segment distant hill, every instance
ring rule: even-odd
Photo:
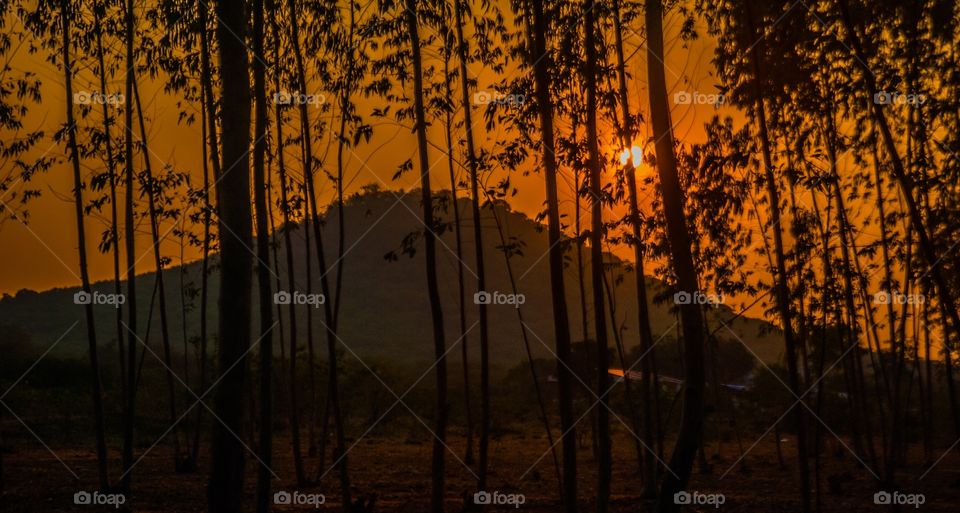
[[[433,359],[432,334],[421,239],[412,240],[413,255],[402,252],[404,238],[421,230],[419,191],[395,192],[372,189],[350,198],[346,207],[344,274],[339,336],[351,353],[413,362]],[[548,357],[554,348],[546,235],[539,224],[502,202],[483,208],[481,220],[489,292],[512,293],[494,214],[498,215],[509,243],[520,250],[510,258],[520,293],[526,295],[522,309],[535,357]],[[79,288],[63,288],[40,292],[25,290],[0,298],[0,325],[26,332],[37,350],[47,350],[74,322],[80,321],[51,352],[63,356],[82,356],[86,346],[82,307],[72,301]],[[199,328],[199,261],[164,271],[171,334],[176,351],[183,347],[183,337],[196,338]],[[451,226],[442,231],[438,248],[439,280],[448,345],[459,339],[455,233]],[[515,307],[509,305],[490,306],[490,359],[497,365],[513,365],[525,358]],[[635,272],[617,258],[608,254],[608,264],[615,266],[623,279],[615,286],[617,320],[622,323],[624,343],[629,347],[637,346]],[[740,318],[731,323],[734,332],[766,363],[777,361],[783,352],[778,331],[763,320]],[[466,326],[476,323],[472,219],[468,201],[461,199],[467,311]],[[573,339],[583,341],[575,261],[571,254],[567,256],[566,285]],[[115,309],[107,304],[95,307],[100,345],[116,347]],[[306,252],[303,226],[292,226],[296,291],[306,292],[307,282],[303,263]],[[156,277],[151,272],[138,277],[138,309],[141,338],[146,326]],[[675,316],[666,304],[652,304],[653,336],[676,335]],[[337,261],[338,219],[336,209],[330,209],[323,227],[326,260],[329,266]],[[298,339],[306,341],[305,311],[313,313],[315,342],[323,344],[322,309],[298,308]],[[209,330],[215,336],[218,271],[210,276]],[[275,270],[281,282],[280,290],[288,290],[282,234],[274,235],[280,261]],[[160,341],[159,316],[154,306],[148,342],[156,348]],[[708,315],[714,328],[734,314],[722,304]],[[665,292],[663,283],[647,276],[649,295]],[[471,354],[477,354],[478,329],[472,329],[467,338]],[[320,292],[319,273],[313,256],[313,292]],[[112,282],[98,282],[93,289],[103,293],[112,293]],[[444,221],[452,220],[452,203],[440,215]],[[235,321],[256,323],[255,299],[251,318]],[[459,360],[460,347],[450,350],[450,358]],[[285,334],[289,336],[285,307],[282,321]],[[186,302],[181,301],[181,271],[184,284]],[[589,265],[589,251],[584,251],[584,266]],[[730,332],[720,330],[719,337],[731,338]],[[332,288],[336,274],[332,270],[329,276]],[[397,259],[384,258],[393,251]]]

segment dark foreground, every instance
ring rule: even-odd
[[[688,490],[702,501],[715,501],[722,495],[722,505],[703,504],[689,507],[687,511],[754,512],[800,512],[796,482],[793,437],[784,435],[782,445],[786,466],[780,467],[772,434],[755,445],[745,458],[746,466],[734,465],[740,454],[735,441],[723,442],[718,456],[715,442],[708,447],[708,473],[696,467]],[[424,432],[404,436],[372,435],[355,442],[348,456],[355,497],[376,496],[376,512],[419,513],[428,510],[430,483],[429,468],[431,441]],[[9,512],[115,511],[114,506],[74,505],[74,495],[79,491],[94,491],[96,471],[92,451],[52,447],[57,456],[79,476],[79,481],[41,445],[7,450],[4,459],[5,484],[0,511]],[[545,435],[513,432],[496,437],[491,444],[490,491],[511,504],[487,507],[487,511],[560,512],[555,474]],[[201,473],[177,474],[172,471],[171,448],[161,442],[136,467],[133,483],[135,491],[119,510],[143,512],[169,512],[184,513],[205,511],[205,474],[209,461],[201,460]],[[821,472],[821,511],[849,513],[895,510],[875,503],[875,494],[880,490],[874,477],[845,447],[834,439],[825,455]],[[951,451],[925,476],[933,462],[923,465],[921,448],[913,446],[908,459],[908,472],[899,476],[901,492],[915,498],[922,494],[923,505],[901,507],[900,511],[956,512],[960,503],[960,457]],[[273,511],[340,510],[337,472],[331,471],[320,486],[296,487],[288,439],[280,436],[272,469],[280,478],[274,481],[274,490],[294,494],[305,504],[274,506]],[[622,513],[652,511],[652,504],[640,498],[641,482],[636,472],[634,441],[624,429],[615,434],[615,460],[611,511]],[[473,476],[463,461],[464,437],[456,436],[447,441],[451,449],[447,459],[448,512],[463,512],[464,497],[473,493]],[[590,512],[596,475],[588,437],[584,437],[579,457],[581,510]],[[253,490],[257,460],[249,456],[247,488],[249,511],[253,511]],[[316,476],[318,459],[306,457],[306,468]],[[113,462],[111,473],[118,475],[119,460]],[[313,505],[318,496],[323,493],[324,505]],[[744,450],[756,441],[744,439]],[[940,449],[933,459],[939,458],[946,449]]]

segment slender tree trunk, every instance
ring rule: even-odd
[[[219,283],[218,360],[220,379],[214,398],[214,411],[221,421],[214,424],[211,447],[212,459],[208,490],[208,510],[212,513],[235,513],[242,509],[245,460],[243,442],[233,433],[243,433],[244,404],[242,391],[246,388],[247,370],[247,354],[250,343],[250,325],[246,321],[251,313],[252,256],[249,251],[252,228],[249,173],[250,113],[249,71],[244,36],[246,32],[246,2],[242,0],[222,0],[216,5],[218,18],[217,35],[220,51],[223,145],[223,160],[231,165],[220,177],[218,211],[220,230],[221,278]]]
[[[201,87],[205,101],[208,135],[207,140],[211,162],[213,169],[213,177],[215,182],[219,180],[221,172],[220,146],[219,142],[217,118],[218,110],[215,96],[213,92],[213,72],[211,64],[211,51],[209,47],[210,37],[208,33],[208,16],[209,4],[203,0],[197,0],[198,19],[200,43]],[[219,187],[215,187],[215,195],[220,191]],[[219,205],[219,196],[216,201]]]
[[[350,23],[347,36],[348,48],[345,64],[346,77],[340,104],[340,123],[338,135],[337,154],[337,177],[336,182],[338,221],[338,244],[336,268],[337,268],[333,309],[334,316],[333,320],[335,327],[338,323],[341,303],[341,294],[343,282],[345,242],[344,185],[343,181],[344,167],[343,157],[345,146],[350,143],[346,132],[352,108],[351,97],[353,90],[353,80],[355,59],[354,52],[354,42],[356,26],[355,14],[356,3],[350,2]]]
[[[303,308],[306,323],[307,353],[307,375],[309,390],[308,446],[307,456],[314,456],[317,450],[315,429],[316,421],[317,388],[316,383],[316,372],[317,366],[316,362],[315,343],[313,325],[313,313],[308,305]],[[304,216],[303,227],[304,233],[304,257],[306,281],[306,295],[313,294],[313,271],[311,247],[311,223],[310,216]],[[291,383],[296,383],[295,365],[290,366],[290,377]],[[303,184],[302,194],[306,196],[310,190],[306,183]],[[291,391],[291,398],[295,397],[295,393]],[[291,352],[295,352],[295,347],[291,347]],[[299,411],[299,403],[297,403],[297,411]],[[297,423],[299,427],[299,414]],[[290,308],[296,308],[292,304]],[[291,358],[292,363],[295,358]],[[325,442],[322,447],[326,447]]]
[[[324,301],[325,334],[326,332],[328,359],[328,401],[334,415],[337,441],[337,458],[335,459],[340,471],[341,496],[343,509],[346,513],[351,506],[348,466],[345,444],[344,423],[339,402],[337,356],[336,351],[336,324],[330,301]],[[319,267],[321,287],[321,291],[325,298],[331,298],[321,231],[321,225],[316,202],[316,194],[313,182],[313,163],[311,125],[306,103],[300,101],[299,110],[301,125],[301,140],[304,164],[304,180],[306,184],[308,207]],[[299,31],[294,0],[288,0],[288,5],[291,16],[291,37],[294,52],[297,84],[302,92],[306,92],[307,84],[299,38]]]
[[[648,55],[647,61],[651,116],[656,155],[656,164],[661,184],[668,239],[678,290],[690,293],[696,292],[698,280],[691,253],[691,245],[684,212],[684,200],[678,176],[666,89],[663,56],[662,4],[660,0],[646,0],[647,47]],[[704,395],[704,339],[702,315],[699,305],[690,303],[679,305],[683,335],[685,380],[681,425],[669,465],[671,472],[666,475],[661,486],[657,509],[659,513],[676,512],[680,507],[674,503],[674,494],[685,489],[702,436]]]
[[[579,165],[573,165],[573,169],[574,181],[575,185],[573,201],[574,201],[574,235],[576,252],[577,280],[581,322],[581,340],[585,341],[590,339],[589,330],[589,319],[586,298],[586,286],[584,276],[583,247],[582,240],[580,190],[581,181]],[[576,137],[575,123],[572,137]]]
[[[289,408],[291,439],[296,477],[299,485],[304,486],[306,482],[302,458],[300,435],[299,409],[296,380],[297,344],[296,337],[292,336],[290,343],[289,380],[290,404]],[[310,133],[310,122],[305,103],[300,101],[299,109],[301,120],[301,139],[304,175],[304,194],[308,196],[308,208],[315,224],[318,220],[312,207],[313,198],[312,189],[313,172],[312,140]],[[297,83],[300,94],[306,94],[306,81],[303,65],[302,51],[300,46],[298,14],[295,0],[288,0],[290,28],[290,38],[293,46],[296,62]],[[296,290],[291,280],[291,294]],[[295,305],[291,304],[290,311],[295,310]],[[310,267],[310,261],[305,264]],[[322,259],[322,254],[317,256]],[[325,272],[322,267],[321,273]]]
[[[837,211],[838,229],[841,243],[840,248],[843,267],[843,297],[849,319],[846,324],[850,327],[850,343],[853,348],[846,358],[850,361],[851,377],[851,385],[855,393],[850,395],[851,401],[859,408],[863,426],[864,440],[871,465],[875,466],[877,460],[875,452],[873,436],[873,423],[867,407],[868,402],[862,365],[862,357],[859,339],[860,327],[855,304],[853,288],[854,267],[856,263],[856,251],[851,251],[853,244],[851,237],[852,230],[847,219],[846,210],[836,168],[838,161],[836,153],[835,130],[831,119],[827,122],[828,128],[826,135],[828,161],[832,171],[830,189],[835,200]],[[875,326],[871,319],[867,319],[871,328]],[[842,350],[847,350],[845,343]],[[869,343],[870,332],[867,337]],[[869,306],[865,309],[869,312]]]
[[[78,244],[79,261],[82,289],[88,300],[84,303],[85,319],[87,327],[88,352],[91,368],[91,380],[97,459],[98,478],[101,490],[109,489],[103,407],[102,390],[94,314],[87,260],[84,218],[83,190],[84,185],[81,173],[80,155],[76,135],[77,129],[73,111],[72,68],[70,49],[71,44],[70,19],[73,14],[70,0],[62,0],[60,16],[62,27],[62,53],[66,102],[66,129],[68,150],[73,172],[74,192],[74,205]]]
[[[270,270],[267,263],[270,259],[269,248],[270,239],[266,193],[267,180],[264,171],[268,118],[265,73],[264,30],[264,0],[253,0],[252,40],[254,57],[252,65],[254,82],[253,95],[255,110],[253,165],[254,206],[256,215],[256,242],[260,332],[259,363],[259,397],[260,407],[258,453],[261,464],[258,468],[256,507],[258,513],[266,513],[270,511],[272,501],[271,490],[271,472],[273,436],[272,429],[273,408],[272,373],[272,357],[273,306]]]
[[[274,111],[280,194],[280,203],[287,284],[287,292],[295,291],[295,270],[293,258],[293,244],[291,232],[292,227],[290,198],[288,196],[289,184],[292,180],[288,181],[286,171],[284,152],[285,147],[282,108],[280,103],[275,102]],[[290,327],[289,335],[291,347],[295,349],[298,334],[296,309],[291,305],[286,308]],[[273,11],[274,15],[271,19],[271,25],[274,36],[274,62],[279,62],[280,33],[276,21],[277,11]],[[274,91],[280,91],[280,80],[279,73],[274,73]],[[286,364],[285,354],[281,353],[281,366]],[[281,345],[282,352],[285,347]],[[294,386],[292,382],[290,386]]]
[[[203,232],[201,266],[201,278],[199,316],[199,341],[200,345],[199,358],[199,391],[206,392],[206,386],[208,351],[208,316],[210,241],[211,209],[209,190],[211,186],[209,175],[208,153],[205,142],[207,138],[206,104],[205,93],[201,89],[201,115],[202,155],[203,191],[202,195],[203,207]],[[200,434],[202,430],[202,408],[196,408],[194,431],[191,452],[191,457],[195,465],[199,453],[200,443]]]
[[[643,497],[654,497],[656,493],[658,463],[652,450],[655,435],[654,431],[653,398],[657,391],[653,388],[652,375],[652,361],[653,341],[645,279],[644,248],[637,194],[636,175],[633,158],[628,158],[625,170],[631,232],[633,239],[634,262],[636,281],[636,294],[638,309],[638,324],[641,359],[640,363],[641,373],[642,430],[640,434],[641,442],[646,449],[642,464],[644,479]],[[622,114],[620,135],[621,143],[626,149],[631,149],[634,134],[633,119],[630,112],[627,85],[622,36],[620,1],[614,0],[613,7],[615,42],[617,62],[618,93]]]
[[[589,182],[591,213],[591,280],[597,359],[596,393],[600,400],[597,408],[598,476],[596,496],[597,513],[607,513],[609,506],[612,465],[608,389],[609,348],[605,316],[605,303],[603,293],[604,272],[603,267],[603,237],[604,231],[602,211],[601,157],[599,151],[597,120],[597,86],[596,69],[597,53],[596,49],[595,0],[586,0],[584,4],[585,14],[585,77],[587,118],[586,123],[586,143],[588,154]]]
[[[107,168],[109,175],[109,188],[111,211],[111,218],[110,231],[113,271],[114,293],[118,298],[122,293],[120,274],[119,223],[117,188],[117,173],[111,129],[113,122],[110,113],[110,106],[104,101],[102,105],[103,125]],[[124,343],[123,312],[123,307],[118,305],[116,309],[116,330],[120,375],[120,398],[126,397],[126,372]],[[102,92],[107,92],[106,75],[107,75],[102,37],[103,29],[99,14],[94,21],[94,27],[100,86]],[[98,8],[103,9],[104,5],[100,3]],[[126,407],[125,402],[122,407]]]
[[[560,244],[562,239],[557,188],[557,169],[553,119],[553,108],[550,92],[552,61],[548,52],[546,39],[548,20],[543,3],[532,1],[525,6],[531,11],[532,25],[527,27],[531,31],[532,51],[529,57],[533,66],[535,94],[540,124],[543,165],[546,183],[546,189],[551,296],[555,342],[558,361],[557,365],[560,411],[561,435],[563,450],[563,513],[574,513],[578,510],[577,497],[577,476],[576,431],[573,415],[570,333],[563,274],[563,250]]]
[[[134,97],[138,118],[138,123],[140,134],[140,142],[145,165],[145,176],[141,183],[141,188],[146,190],[148,205],[152,247],[156,269],[155,276],[158,291],[163,357],[167,382],[169,419],[172,425],[177,423],[177,415],[175,385],[166,299],[165,284],[163,276],[164,267],[161,252],[161,243],[159,225],[158,207],[156,197],[160,192],[162,185],[157,184],[154,178],[148,146],[147,135],[137,82],[135,78],[133,84]],[[181,470],[179,428],[173,430],[172,435],[174,466],[177,471]]]
[[[275,291],[283,290],[282,281],[279,271],[281,261],[278,248],[279,244],[276,225],[276,219],[273,208],[277,204],[274,197],[273,166],[274,162],[270,145],[266,151],[267,161],[267,211],[269,223],[270,242],[272,257],[272,265]],[[286,341],[284,323],[282,312],[282,306],[278,302],[275,306],[275,318],[277,322],[278,345],[281,350],[280,366],[282,369],[285,362],[283,349]],[[282,380],[282,373],[274,373],[273,379],[276,383],[276,390],[285,390]],[[273,12],[274,2],[270,1],[267,5],[267,12]],[[275,399],[274,404],[275,415],[278,410]],[[279,155],[279,144],[275,148]],[[276,62],[276,53],[274,53],[274,62]],[[274,398],[278,398],[275,393]]]
[[[462,226],[457,191],[458,186],[456,176],[454,162],[454,148],[452,134],[453,119],[452,110],[454,103],[449,70],[450,55],[445,53],[444,58],[445,95],[451,107],[446,111],[445,120],[445,133],[447,149],[447,159],[451,189],[451,200],[454,217],[455,246],[457,262],[458,308],[463,382],[464,386],[464,403],[466,422],[466,443],[464,463],[468,465],[473,465],[473,422],[470,395],[470,380],[469,376],[465,289],[464,278],[464,268],[462,242]]]
[[[926,394],[925,401],[927,405],[927,419],[925,432],[929,432],[925,440],[925,465],[932,460],[933,449],[932,447],[935,436],[933,432],[933,372],[931,354],[931,340],[929,324],[929,306],[925,301],[922,311],[922,321],[924,340],[924,350],[925,354],[924,361],[924,372],[926,383]]]
[[[331,324],[334,329],[338,326],[342,295],[345,258],[345,232],[344,187],[343,179],[344,169],[343,157],[345,146],[348,142],[346,131],[350,115],[352,86],[354,59],[354,35],[356,26],[355,15],[355,4],[350,2],[350,22],[347,41],[348,52],[343,65],[346,74],[346,78],[340,104],[340,121],[337,146],[337,170],[336,181],[338,224],[338,238],[336,266],[337,271],[333,298],[328,298],[332,303],[333,316]],[[329,397],[325,404],[322,430],[324,439],[320,446],[325,449],[330,404]],[[315,422],[315,406],[317,402],[314,393],[311,424]],[[313,451],[313,425],[311,425],[311,451]],[[327,269],[321,269],[322,274],[327,274]],[[311,366],[314,359],[311,355]]]
[[[430,164],[428,159],[427,126],[424,103],[424,91],[418,20],[418,6],[416,0],[406,0],[404,14],[408,32],[414,89],[414,101],[415,129],[418,146],[418,157],[420,168],[423,212],[427,291],[430,303],[436,364],[436,397],[433,446],[432,450],[431,509],[432,513],[442,513],[444,509],[445,475],[445,442],[447,423],[447,378],[446,347],[441,302],[438,289],[436,259],[436,236],[434,232],[433,203],[429,172]],[[486,427],[481,426],[480,456],[481,468],[485,462],[485,441]]]
[[[200,390],[206,393],[207,371],[209,352],[208,316],[209,294],[210,227],[212,223],[213,206],[210,200],[210,187],[216,188],[216,182],[211,184],[208,165],[212,166],[214,180],[218,180],[220,175],[220,165],[216,118],[216,108],[212,88],[212,72],[210,68],[209,36],[207,32],[207,17],[208,3],[198,0],[197,6],[200,44],[201,78],[201,106],[203,149],[203,190],[204,214],[203,218],[204,228],[203,252],[201,268],[200,325],[200,349],[199,376]],[[195,462],[198,456],[200,444],[200,433],[202,429],[203,408],[197,408],[192,453],[192,458]]]
[[[135,79],[134,43],[135,33],[134,0],[125,0],[126,58],[125,103],[124,119],[125,135],[124,147],[125,155],[125,247],[127,270],[126,302],[128,306],[126,366],[127,382],[126,388],[127,392],[124,425],[124,433],[122,461],[123,472],[120,487],[127,494],[130,489],[132,468],[134,464],[134,431],[137,377],[137,343],[136,272],[134,191],[133,139],[132,124],[132,109],[133,83]]]
[[[786,260],[781,225],[779,187],[774,173],[764,103],[763,81],[760,59],[762,42],[751,46],[751,59],[754,75],[754,112],[757,117],[757,121],[763,157],[764,176],[771,216],[771,227],[773,231],[776,261],[775,292],[777,307],[781,321],[786,349],[788,372],[788,380],[791,392],[796,397],[801,397],[796,345],[791,315],[789,286],[787,281]],[[800,476],[800,491],[802,512],[806,513],[810,512],[809,475],[809,463],[807,457],[807,445],[805,405],[794,406],[795,427],[797,434],[797,454]],[[749,0],[746,4],[747,23],[751,34],[756,34]]]
[[[459,72],[461,80],[461,96],[464,119],[468,169],[470,173],[471,199],[471,206],[473,221],[473,232],[478,291],[486,291],[486,277],[483,250],[479,185],[479,165],[474,144],[473,125],[470,97],[469,78],[467,74],[467,64],[469,49],[463,33],[463,0],[453,0],[454,6]],[[489,325],[487,305],[482,303],[478,307],[479,312],[481,383],[481,414],[479,445],[479,475],[478,490],[485,490],[487,478],[490,419],[489,335]]]

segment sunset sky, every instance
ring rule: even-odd
[[[71,178],[63,144],[55,143],[51,135],[64,121],[64,91],[59,70],[41,53],[31,55],[24,46],[12,59],[14,69],[32,70],[42,78],[43,104],[31,107],[27,127],[42,127],[48,135],[35,152],[61,156],[61,161],[44,175],[37,176],[31,186],[41,190],[42,196],[29,205],[30,218],[28,227],[9,219],[0,226],[0,292],[12,294],[21,289],[41,290],[78,284],[76,241],[73,229]],[[201,140],[199,119],[192,125],[178,123],[179,109],[184,108],[198,115],[197,107],[182,103],[163,91],[160,83],[140,77],[153,166],[159,170],[165,165],[189,172],[196,184],[200,183]],[[380,118],[368,121],[376,124],[372,141],[347,150],[347,192],[358,191],[363,185],[377,184],[385,188],[410,190],[418,185],[416,173],[408,173],[396,180],[391,180],[398,164],[408,158],[416,158],[416,148],[412,132],[389,119]],[[665,20],[668,48],[666,63],[668,87],[671,92],[692,91],[708,94],[717,93],[711,74],[712,41],[704,38],[686,44],[677,37],[681,19],[678,13],[670,12]],[[717,113],[739,115],[728,108],[716,109],[710,105],[673,104],[672,112],[676,135],[684,144],[701,141],[703,123]],[[541,207],[544,185],[541,173],[514,173],[512,178],[520,193],[510,200],[513,206],[533,217]],[[643,38],[637,31],[625,41],[628,52],[636,52],[629,60],[635,86],[631,93],[634,108],[646,112],[645,68],[646,53],[642,49]],[[137,273],[153,270],[148,225],[140,220]],[[90,276],[95,281],[112,277],[111,257],[90,250]],[[434,146],[429,157],[436,163],[434,183],[435,188],[449,189],[445,155]],[[97,80],[88,64],[73,84],[77,91],[98,91]],[[173,234],[173,225],[168,221],[160,232],[169,231],[163,249],[165,255],[177,260],[180,253],[179,241]],[[474,65],[468,71],[478,77],[479,91],[501,77]],[[95,242],[108,225],[106,216],[101,216],[102,223],[87,220],[88,237]],[[320,205],[328,203],[334,194],[328,180],[319,179]],[[573,188],[569,170],[562,169],[561,197],[571,198]],[[123,93],[123,77],[118,75],[108,86],[108,93]],[[357,99],[359,108],[369,110],[382,104],[379,99]],[[443,141],[442,120],[434,120],[432,141]],[[187,246],[183,259],[190,261],[198,258],[199,250]],[[100,160],[86,159],[83,164],[87,172],[103,164]],[[621,152],[621,148],[610,146],[603,149],[613,158]],[[482,126],[481,109],[475,108],[475,124]],[[491,185],[504,175],[501,171],[488,178]],[[572,213],[572,201],[563,201],[561,207]],[[118,108],[117,128],[122,126],[122,108]],[[500,133],[487,136],[503,140],[507,134]],[[287,148],[292,158],[298,158],[293,147]],[[319,144],[319,154],[323,155],[326,144]],[[649,135],[649,126],[640,129]],[[607,138],[613,132],[606,126]],[[650,173],[645,166],[639,173]],[[330,130],[323,136],[329,141]]]

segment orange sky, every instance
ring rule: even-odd
[[[0,229],[0,293],[12,293],[24,288],[39,290],[79,284],[71,189],[72,179],[68,164],[64,160],[43,175],[37,176],[31,186],[41,189],[42,197],[31,202],[29,226],[7,220]],[[199,122],[192,126],[177,124],[178,110],[175,98],[161,90],[161,84],[141,80],[150,149],[155,170],[167,164],[188,172],[200,183],[201,140]],[[408,130],[381,119],[367,119],[378,124],[373,140],[346,153],[348,193],[368,184],[378,184],[384,187],[411,189],[417,186],[417,173],[408,173],[396,181],[391,178],[398,164],[409,157],[415,159],[415,142]],[[675,36],[681,21],[677,13],[670,13],[666,21],[668,39],[667,78],[671,94],[680,91],[715,92],[714,80],[710,75],[711,42],[701,40],[686,48]],[[65,121],[64,92],[60,71],[44,59],[21,50],[12,61],[14,68],[33,70],[43,79],[43,104],[32,106],[27,127],[42,126],[50,135]],[[672,105],[676,136],[687,144],[701,139],[703,123],[717,112],[712,106]],[[640,35],[632,33],[625,42],[634,79],[631,84],[632,106],[646,111],[647,95],[645,85],[646,53]],[[513,180],[520,193],[510,200],[514,207],[532,216],[539,210],[544,196],[543,176],[534,172],[525,177],[514,172]],[[100,280],[112,277],[111,257],[95,252],[95,243],[107,225],[105,219],[87,218],[88,247],[91,279]],[[153,260],[149,245],[149,229],[144,223],[139,230],[137,272],[153,270]],[[435,148],[431,148],[430,158],[435,162],[433,184],[436,189],[449,188],[445,156]],[[89,68],[82,71],[74,82],[74,91],[99,91],[97,80]],[[180,252],[179,241],[173,236],[171,223],[167,223],[160,232],[170,232],[163,246],[164,254],[178,261]],[[34,149],[35,154],[64,155],[64,148],[49,136]],[[477,75],[481,90],[497,78],[490,72],[471,66],[470,73]],[[330,186],[321,179],[318,185],[323,205],[333,197]],[[572,180],[568,177],[560,182],[562,197],[572,198]],[[442,126],[437,119],[431,140],[443,146]],[[123,78],[118,76],[108,87],[110,93],[123,92]],[[100,161],[84,161],[85,173],[103,165]],[[364,99],[358,106],[368,110],[381,102]],[[188,261],[197,258],[198,252],[188,247],[183,256]],[[608,147],[603,149],[615,156],[621,148]],[[572,212],[572,204],[568,200],[563,207]],[[324,143],[318,145],[318,152],[323,155]],[[489,178],[493,184],[502,173]],[[118,128],[122,126],[122,116],[116,120]]]

